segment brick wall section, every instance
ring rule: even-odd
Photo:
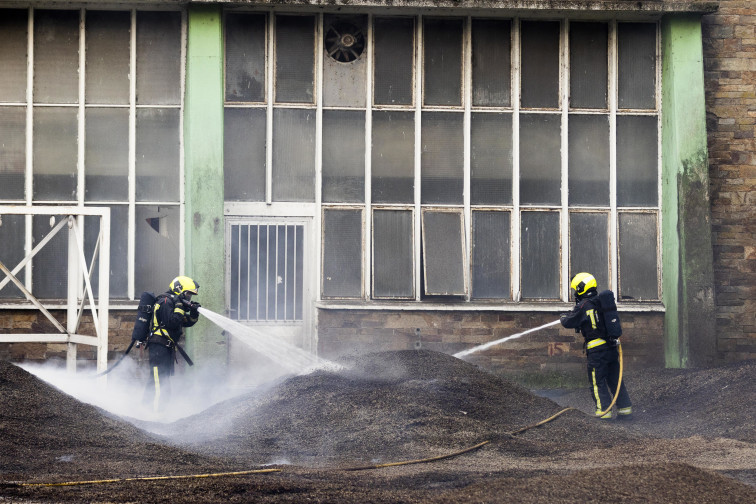
[[[756,3],[752,0],[720,0],[719,12],[703,17],[704,66],[705,71],[708,141],[711,189],[712,231],[717,312],[718,356],[722,362],[756,358],[756,142],[754,138],[756,131]]]
[[[491,341],[506,337],[556,320],[559,315],[552,313],[526,314],[522,313],[421,311],[320,310],[318,316],[319,356],[332,359],[343,355],[386,350],[413,349],[418,338],[415,329],[419,329],[422,348],[452,354]],[[561,374],[584,374],[583,337],[558,326],[553,326],[495,346],[480,353],[472,354],[465,359],[495,373],[506,374],[553,372]],[[626,365],[638,367],[664,367],[662,338],[664,317],[662,313],[644,314],[622,313],[623,333],[622,341]]]
[[[19,333],[58,333],[57,329],[41,312],[34,310],[0,310],[0,334]],[[26,362],[43,361],[51,359],[66,359],[67,344],[17,343],[2,343],[0,347],[0,359],[15,362]],[[108,341],[108,358],[111,360],[119,357],[130,343],[135,314],[134,311],[111,311],[109,320]],[[79,367],[96,366],[96,348],[88,345],[78,345],[77,352]],[[78,333],[84,335],[96,335],[91,313],[85,312],[82,317]],[[52,310],[52,314],[65,328],[66,322],[66,312],[62,310]]]

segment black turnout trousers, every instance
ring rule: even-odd
[[[593,398],[597,413],[606,410],[610,404],[616,391],[619,378],[619,356],[617,347],[608,342],[600,346],[587,351],[587,369]],[[616,404],[619,409],[632,407],[630,398],[623,381],[621,385]]]

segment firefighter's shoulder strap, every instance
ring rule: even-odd
[[[164,305],[170,296],[176,304],[177,297],[169,293],[165,293],[156,297],[155,307],[153,311],[153,319],[150,340],[148,343],[156,343],[154,337],[164,338],[169,343],[165,346],[174,347],[178,352],[184,358],[188,365],[193,366],[194,363],[181,346],[175,341],[171,337],[162,320],[158,320],[158,314],[161,304]]]

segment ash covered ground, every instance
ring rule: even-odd
[[[626,373],[637,416],[633,422],[603,422],[592,418],[590,397],[586,390],[532,392],[456,358],[436,352],[411,350],[370,354],[345,363],[347,370],[281,378],[275,383],[216,404],[196,414],[165,425],[125,419],[71,397],[17,366],[0,361],[0,502],[373,502],[377,503],[494,502],[756,503],[756,363],[750,362],[705,370],[648,370]],[[241,471],[262,468],[281,469],[277,472],[206,478],[125,481],[68,486],[31,486],[27,484]],[[406,465],[377,466],[453,454],[486,441],[486,445],[451,458]],[[547,423],[516,433],[569,407],[574,407]]]

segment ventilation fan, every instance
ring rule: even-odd
[[[329,57],[339,62],[348,63],[353,61],[360,57],[365,48],[365,38],[362,32],[358,28],[351,24],[347,23],[335,23],[327,31],[325,39],[325,48]]]

